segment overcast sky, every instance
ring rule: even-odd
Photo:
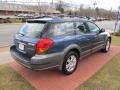
[[[97,4],[96,6],[100,7],[98,8],[103,8],[109,10],[112,8],[115,10],[118,10],[118,6],[120,6],[120,0],[96,0]],[[93,7],[93,2],[94,4],[95,0],[62,0],[62,1],[74,4],[80,5],[81,4],[86,4],[84,5],[89,6]],[[29,1],[33,1],[33,2],[37,1],[46,2],[52,2],[52,0],[24,0],[25,2]],[[10,1],[24,1],[22,0],[7,0]],[[57,2],[59,0],[53,0],[53,2]],[[6,0],[2,0],[4,1]]]
[[[110,10],[111,8],[112,6],[112,8],[117,10],[117,9],[120,4],[120,0],[96,0],[97,4],[98,7],[103,8]],[[93,6],[93,2],[94,4],[95,0],[74,0],[75,3],[83,3],[87,5]],[[70,0],[66,0],[68,1]]]

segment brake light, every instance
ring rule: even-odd
[[[54,43],[53,40],[52,40],[48,38],[42,38],[41,40],[40,38],[40,42],[39,40],[36,46],[36,52],[37,54],[41,54],[48,50],[53,44]]]

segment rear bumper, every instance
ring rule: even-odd
[[[20,64],[28,68],[36,70],[40,70],[56,67],[60,67],[62,65],[63,57],[63,53],[48,54],[44,55],[36,55],[31,58],[29,58],[26,56],[22,54],[17,50],[16,50],[15,46],[12,46],[10,49],[11,54],[14,59]]]

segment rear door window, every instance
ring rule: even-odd
[[[20,29],[18,33],[23,35],[24,36],[33,38],[36,37],[40,37],[40,35],[44,28],[46,24],[47,23],[27,23],[23,25],[21,29]]]
[[[52,35],[56,36],[65,35],[69,35],[74,33],[74,23],[72,22],[66,22],[64,23],[58,23],[54,24],[51,30]]]

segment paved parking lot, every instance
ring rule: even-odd
[[[0,24],[0,47],[11,45],[13,42],[13,37],[14,35],[19,29],[23,24]],[[115,21],[102,21],[100,22],[96,22],[97,25],[103,28],[113,30],[114,28]]]
[[[99,27],[111,30],[114,30],[115,25],[115,21],[99,21],[101,22],[96,22],[96,23]]]
[[[13,42],[13,37],[14,35],[19,29],[22,25],[23,24],[0,24],[0,47],[11,45]]]
[[[13,57],[12,59],[11,55],[9,51],[9,47],[4,47],[6,48],[0,48],[0,65],[8,63],[13,62]]]

